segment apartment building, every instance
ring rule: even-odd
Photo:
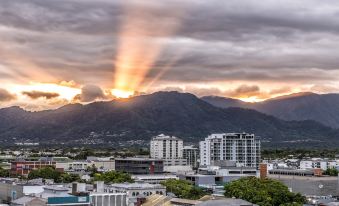
[[[162,134],[152,138],[150,145],[150,152],[151,158],[160,159],[182,159],[183,157],[183,140],[173,136],[167,136],[163,134]]]
[[[237,166],[248,167],[258,167],[260,159],[260,146],[261,148],[260,140],[256,139],[254,134],[240,133],[224,133],[220,134],[212,134],[207,137],[204,141],[201,141],[199,145],[200,149],[200,164],[204,166],[205,165],[213,165],[215,161],[235,161],[237,164]]]
[[[193,167],[191,168],[198,168],[199,166],[199,149],[193,146],[184,146],[183,149],[183,158],[187,160],[187,164],[191,166]]]

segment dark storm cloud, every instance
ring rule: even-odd
[[[120,3],[99,1],[98,2],[90,1],[59,0],[55,1],[35,0],[20,0],[10,1],[2,0],[1,3],[0,15],[2,24],[7,26],[21,29],[25,29],[33,31],[44,32],[56,31],[57,32],[73,32],[81,34],[106,34],[114,32],[118,26],[119,18],[122,14],[121,6],[118,5]]]
[[[27,96],[31,98],[32,99],[37,99],[41,98],[50,99],[56,98],[60,96],[58,93],[50,92],[34,91],[24,91],[26,92],[22,92],[22,94]]]
[[[155,31],[162,26],[174,23],[180,24],[178,29],[172,36],[164,36],[154,31],[153,38],[168,44],[146,79],[155,78],[169,63],[171,68],[162,75],[158,83],[171,81],[188,82],[205,82],[238,80],[245,81],[299,82],[304,83],[338,81],[339,55],[337,51],[339,44],[339,3],[335,1],[295,0],[280,1],[270,0],[257,1],[251,0],[240,1],[236,0],[221,1],[217,0],[205,1],[201,0],[177,1],[171,0],[159,1],[128,1],[148,9],[148,15],[154,16],[151,21],[141,21],[141,25],[152,24]],[[114,78],[114,66],[118,45],[119,33],[125,14],[123,1],[102,0],[98,1],[82,0],[0,0],[0,43],[7,45],[9,50],[14,50],[17,56],[26,56],[32,63],[58,79],[74,80],[83,84],[110,84]],[[7,63],[9,69],[18,69],[7,59],[0,60],[0,64]],[[180,7],[185,14],[178,17],[172,14]],[[159,15],[165,16],[166,21],[159,21]],[[16,70],[11,76],[19,75],[20,71]]]
[[[3,89],[0,88],[0,102],[8,102],[16,99],[16,96],[15,95],[8,92],[7,90]]]
[[[86,102],[91,102],[97,100],[101,100],[106,99],[106,97],[104,93],[101,88],[95,85],[85,85],[81,90],[81,94],[77,95],[74,99],[75,101]]]

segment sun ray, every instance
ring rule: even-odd
[[[173,11],[169,14],[159,16],[159,19],[154,19],[154,16],[150,14],[154,11],[146,6],[142,6],[137,3],[137,1],[126,1],[125,5],[125,15],[119,36],[119,42],[115,65],[115,84],[114,89],[124,91],[137,91],[145,77],[152,67],[167,42],[165,41],[166,37],[171,36],[179,26],[179,18],[182,13],[178,10]]]

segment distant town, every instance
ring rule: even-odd
[[[339,1],[327,0],[183,0],[0,0],[0,206],[339,206]]]
[[[339,179],[338,175],[339,159],[334,151],[332,157],[316,156],[305,151],[287,150],[262,150],[260,141],[254,134],[242,133],[222,133],[208,135],[204,140],[195,145],[188,144],[178,137],[161,134],[150,138],[147,148],[137,147],[125,147],[115,151],[108,149],[95,149],[75,147],[71,149],[41,149],[34,143],[27,144],[23,143],[17,144],[21,149],[12,148],[8,149],[2,148],[0,156],[0,199],[3,204],[24,206],[31,205],[74,205],[117,206],[168,205],[281,205],[285,203],[296,205],[333,205],[338,204],[339,190]],[[270,192],[276,190],[288,198],[281,198]],[[258,184],[262,184],[262,191],[257,191]]]

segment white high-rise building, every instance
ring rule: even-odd
[[[167,136],[163,134],[162,134],[152,138],[150,145],[150,152],[151,158],[162,159],[182,159],[183,157],[183,140],[173,136]]]
[[[190,165],[194,168],[198,168],[199,164],[199,149],[191,145],[192,146],[184,146],[183,149],[183,158],[187,160],[187,164]]]
[[[205,139],[205,141],[200,141],[200,165],[213,165],[213,161],[235,161],[239,166],[252,167],[258,167],[260,159],[260,140],[255,138],[254,134],[238,133],[224,133],[222,134],[212,134]]]

